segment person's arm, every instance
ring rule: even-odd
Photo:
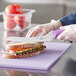
[[[76,12],[74,12],[70,14],[59,19],[60,23],[61,21],[62,26],[73,24],[76,24]]]
[[[52,22],[41,25],[39,25],[29,30],[26,36],[26,37],[30,37],[34,36],[34,37],[39,33],[43,33],[41,34],[42,36],[47,34],[48,33],[52,30],[54,30],[58,29],[62,26],[73,24],[76,24],[76,12],[74,12],[70,14],[66,16],[65,16],[60,19],[56,21],[57,20],[52,20],[50,21]]]
[[[68,26],[64,26],[60,27],[61,30],[65,30],[57,37],[60,41],[61,40],[65,41],[68,40],[75,42],[76,42],[76,24],[72,24]]]

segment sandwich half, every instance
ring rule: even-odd
[[[16,42],[14,43],[9,43],[6,45],[6,49],[4,50],[2,50],[3,56],[4,58],[8,58],[12,59],[17,58],[24,58],[38,55],[43,52],[46,47],[45,44],[44,46],[42,42],[28,42],[30,43],[22,42]]]

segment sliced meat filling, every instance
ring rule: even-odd
[[[3,50],[2,53],[8,54],[17,55],[21,53],[26,54],[28,54],[36,52],[44,49],[45,48],[47,47],[43,45],[40,45],[42,46],[31,48],[27,49],[23,49],[19,51],[18,50],[14,52],[15,51],[9,50]]]

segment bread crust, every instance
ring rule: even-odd
[[[45,48],[42,49],[34,52],[35,53],[29,53],[31,54],[27,53],[29,54],[22,53],[24,54],[20,53],[15,56],[16,55],[5,54],[4,52],[3,57],[5,58],[12,59],[21,58],[25,58],[35,56],[41,54],[43,51],[44,53],[44,50]]]
[[[6,49],[6,50],[13,49],[22,48],[27,47],[25,48],[30,47],[35,47],[39,46],[43,44],[42,42],[35,42],[31,43],[19,42],[14,42],[16,43],[11,43],[7,44]]]

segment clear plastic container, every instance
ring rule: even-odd
[[[5,14],[4,12],[0,13],[4,16],[3,17],[4,29],[14,31],[23,31],[32,25],[31,24],[32,14],[36,11],[34,10],[26,9],[22,9],[22,10],[24,14]]]

